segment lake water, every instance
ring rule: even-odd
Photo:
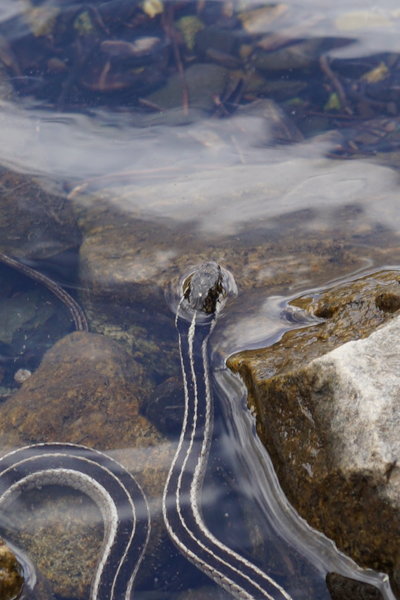
[[[224,368],[225,357],[237,350],[271,344],[292,325],[283,316],[289,298],[400,262],[398,190],[399,106],[398,98],[400,10],[395,0],[372,3],[359,0],[329,4],[307,0],[272,5],[234,0],[163,3],[159,0],[94,2],[3,0],[0,9],[0,79],[1,251],[16,256],[68,287],[84,306],[92,331],[114,339],[133,355],[145,383],[143,412],[160,429],[160,409],[149,406],[168,378],[179,378],[179,360],[174,322],[178,281],[203,260],[216,260],[233,273],[239,291],[228,302],[212,336],[213,384],[216,400],[214,437],[202,494],[203,517],[214,535],[265,570],[296,599],[322,600],[332,598],[325,584],[326,573],[333,572],[376,585],[387,600],[394,597],[384,576],[358,568],[319,533],[311,531],[286,502],[267,454],[256,437],[254,417],[247,411],[244,386]],[[4,321],[15,314],[17,296],[30,316],[1,331],[2,405],[12,402],[15,368],[36,369],[45,351],[70,330],[62,307],[54,307],[55,318],[34,317],[34,307],[52,304],[51,295],[5,267],[2,276]],[[165,531],[152,546],[134,597],[153,599],[228,597],[165,540]],[[43,499],[34,492],[5,515],[5,535],[36,565],[43,548],[28,541],[50,523],[60,523],[63,510],[57,506],[60,490]],[[51,567],[51,549],[40,567],[53,582],[48,598],[88,598],[88,561],[82,584],[57,583],[57,569],[63,561],[63,548]],[[159,481],[164,477],[177,442],[183,403],[178,390],[177,413],[163,423]],[[128,451],[127,465],[141,477],[140,447],[112,444],[98,432],[96,447],[109,450],[119,459]],[[93,548],[101,537],[101,522],[95,508],[70,491],[64,491],[79,517],[94,522]],[[25,427],[20,443],[47,441],[45,431],[33,434]],[[65,562],[80,566],[69,556],[87,552],[78,543],[66,552]],[[31,506],[42,514],[42,525],[30,521]],[[162,520],[156,497],[153,508],[155,523]],[[81,437],[61,441],[86,440],[85,423],[80,424]]]

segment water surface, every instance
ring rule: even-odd
[[[122,2],[3,2],[0,11],[0,57],[2,64],[0,163],[6,170],[1,183],[3,206],[12,197],[19,204],[13,227],[2,226],[1,249],[27,260],[76,292],[89,315],[93,332],[103,333],[125,345],[143,369],[147,390],[180,375],[171,299],[181,274],[207,258],[218,260],[234,273],[239,291],[221,317],[212,341],[217,405],[215,435],[203,493],[203,513],[214,534],[270,572],[295,598],[330,599],[324,576],[330,571],[373,583],[391,598],[384,576],[363,571],[336,550],[333,544],[308,528],[285,501],[268,456],[256,437],[254,419],[246,407],[244,387],[224,367],[224,359],[233,351],[272,343],[292,325],[281,315],[289,298],[399,261],[398,178],[398,41],[400,18],[397,2],[386,0],[378,6],[356,0],[325,5],[317,0],[272,5],[228,2],[138,4]],[[137,598],[183,598],[190,587],[199,590],[197,598],[206,598],[211,583],[170,546],[154,550],[137,591]],[[36,368],[44,351],[69,330],[68,322],[56,327],[50,317],[27,341],[2,348],[5,366]],[[43,206],[31,190],[32,178],[47,193],[54,194],[74,217],[77,240],[63,239],[55,225],[43,226]],[[51,301],[21,278],[9,294],[21,294],[27,304],[33,288],[35,307]],[[1,385],[4,402],[16,387],[8,370]],[[174,445],[180,417],[179,400],[173,431],[162,433]],[[89,506],[81,511],[99,529],[95,508]],[[52,513],[46,500],[34,497],[25,502],[45,502],[44,520]],[[18,184],[7,180],[8,169],[18,174]],[[68,597],[85,597],[88,588],[82,588]],[[29,214],[29,236],[22,233]],[[196,36],[190,42],[184,23]],[[4,282],[12,275],[4,270]]]

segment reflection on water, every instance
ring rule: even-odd
[[[182,397],[175,331],[164,294],[190,267],[212,257],[234,270],[240,294],[222,317],[213,339],[217,400],[215,435],[203,493],[203,513],[213,533],[274,575],[295,599],[330,599],[324,579],[329,570],[376,585],[387,600],[393,597],[383,575],[361,570],[296,516],[283,495],[269,459],[255,435],[253,419],[245,407],[242,386],[224,369],[225,356],[237,349],[273,343],[285,330],[298,325],[282,317],[288,296],[400,260],[398,208],[398,41],[400,14],[395,0],[368,7],[362,0],[323,3],[316,0],[271,5],[249,2],[132,2],[23,1],[3,0],[0,7],[0,193],[1,249],[25,258],[41,258],[40,269],[60,264],[56,277],[78,289],[93,330],[115,340],[122,347],[116,363],[135,360],[134,377],[138,382],[136,416],[175,410],[182,415]],[[84,412],[68,400],[77,414],[64,414],[64,427],[81,442],[96,431],[98,444],[108,449],[139,477],[154,467],[158,484],[147,481],[156,533],[139,582],[137,598],[189,598],[187,588],[199,588],[197,598],[216,597],[216,588],[180,555],[161,530],[160,486],[174,450],[176,429],[159,438],[158,448],[122,448],[124,432],[116,410]],[[32,306],[40,305],[39,292],[23,283],[3,284],[2,314],[11,315],[1,333],[0,362],[2,408],[23,406],[21,391],[15,396],[12,369],[25,359],[25,367],[35,368],[46,349],[69,330],[64,318],[44,299],[40,320]],[[10,527],[24,538],[27,556],[36,554],[29,539],[39,539],[48,514],[48,498],[33,491],[17,514],[21,517],[34,505],[39,521]],[[88,565],[80,583],[63,597],[87,597],[88,581],[95,560],[96,540],[84,550]],[[157,386],[168,386],[167,407],[151,411],[145,406],[153,397],[164,398]],[[68,534],[71,514],[61,523],[66,504],[51,509]],[[88,526],[98,517],[73,497]],[[119,444],[99,435],[121,427]],[[13,433],[31,437],[24,422]],[[109,378],[108,363],[94,378]],[[8,178],[8,168],[21,174],[18,179]],[[64,261],[72,256],[71,267],[66,275]],[[87,347],[72,350],[87,358]],[[49,194],[43,203],[40,188]],[[112,351],[104,345],[98,355]],[[58,566],[64,562],[60,548]]]
[[[58,181],[81,181],[73,193],[95,189],[108,190],[113,203],[123,211],[132,212],[141,218],[171,219],[176,222],[195,223],[199,229],[221,236],[246,228],[251,228],[262,219],[265,229],[271,228],[271,219],[305,209],[312,209],[311,217],[303,226],[320,230],[332,223],[341,207],[358,207],[357,226],[378,225],[397,231],[397,173],[389,168],[360,161],[334,162],[317,155],[328,146],[308,143],[289,149],[260,148],[257,141],[264,126],[262,119],[255,117],[237,117],[215,124],[209,121],[187,126],[181,132],[164,126],[138,132],[122,125],[112,130],[112,140],[105,139],[101,122],[85,117],[72,116],[63,124],[41,115],[40,119],[10,112],[5,107],[1,134],[7,142],[1,145],[0,153],[3,164],[28,172],[44,174]],[[230,137],[239,128],[240,154],[222,139]],[[203,144],[199,139],[211,134],[221,134],[216,148]]]

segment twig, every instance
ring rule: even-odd
[[[332,70],[329,64],[328,58],[325,56],[320,56],[320,66],[322,70],[331,82],[333,87],[337,93],[342,106],[345,111],[349,114],[354,114],[348,103],[347,98],[342,85],[337,77]]]

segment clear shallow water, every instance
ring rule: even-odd
[[[136,248],[134,282],[140,282],[137,272],[145,272],[143,279],[158,282],[161,273],[175,268],[193,244],[204,252],[219,253],[236,268],[240,296],[227,310],[213,338],[219,404],[216,441],[204,490],[204,513],[214,533],[229,544],[240,549],[273,573],[295,598],[330,598],[323,579],[330,569],[383,586],[379,576],[360,572],[328,542],[308,529],[287,505],[266,454],[255,436],[253,419],[246,409],[242,386],[222,369],[224,357],[237,349],[270,343],[288,327],[280,315],[288,297],[318,286],[399,260],[398,175],[395,153],[348,160],[327,158],[337,147],[337,132],[342,123],[336,113],[329,117],[330,127],[316,128],[302,140],[277,146],[272,123],[257,104],[249,111],[252,100],[249,94],[229,116],[216,116],[212,110],[190,113],[182,118],[182,104],[159,111],[146,111],[134,101],[119,107],[116,99],[101,95],[89,106],[78,100],[61,108],[34,91],[45,78],[45,72],[18,73],[12,65],[9,69],[18,94],[1,102],[0,164],[24,174],[40,176],[41,185],[75,204],[75,211],[96,209],[99,197],[106,198],[112,212],[152,227],[155,234]],[[396,50],[400,17],[396,2],[384,2],[378,6],[353,1],[320,6],[318,2],[287,3],[280,18],[256,21],[250,32],[237,31],[251,46],[265,35],[279,34],[290,39],[327,39],[329,60],[349,61],[349,69],[375,55],[365,72]],[[153,591],[149,576],[138,592],[138,597],[176,598],[183,588],[206,586],[208,582],[170,549],[171,557],[153,577]],[[9,30],[8,43],[15,44],[27,34],[23,3],[3,2],[0,15],[4,35]],[[255,252],[241,264],[236,254],[268,240],[268,251]],[[322,50],[317,50],[310,69],[298,78],[314,77],[316,89],[323,86],[315,71]],[[276,102],[288,117],[301,124],[296,103]],[[73,280],[72,284],[90,290],[93,279]],[[338,260],[335,245],[351,253],[351,258]],[[274,79],[297,79],[290,68]],[[169,315],[169,345],[174,345],[172,316]],[[167,305],[157,309],[155,302],[152,309],[164,317]],[[183,241],[173,233],[183,229],[188,237]],[[34,220],[36,206],[33,198],[28,208]],[[380,116],[378,108],[371,117],[387,117],[386,105]],[[314,240],[326,240],[328,248],[322,249]],[[325,264],[320,264],[318,254],[329,256]],[[62,264],[56,278],[66,279]],[[228,475],[219,478],[219,462]],[[148,334],[157,338],[159,323]],[[32,255],[42,254],[32,241]],[[28,90],[18,85],[28,77]],[[109,214],[104,214],[102,225],[108,225]],[[302,106],[305,121],[312,116]],[[51,230],[48,235],[49,248],[53,242]],[[138,301],[138,311],[148,308]],[[396,124],[397,111],[390,116]],[[45,267],[48,255],[40,266]]]

